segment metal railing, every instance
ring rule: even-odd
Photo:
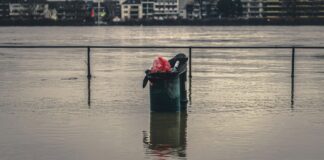
[[[87,67],[88,89],[88,104],[90,107],[90,80],[92,76],[91,71],[91,49],[188,49],[189,69],[189,100],[191,103],[191,89],[192,67],[192,54],[194,49],[290,49],[291,51],[291,106],[293,109],[294,101],[294,87],[295,65],[295,61],[296,49],[324,49],[324,47],[318,46],[101,46],[95,45],[91,46],[75,45],[64,46],[60,45],[55,46],[47,45],[40,45],[36,46],[32,45],[27,46],[27,45],[20,46],[16,45],[0,45],[0,48],[17,49],[83,49],[87,50]]]
[[[292,56],[292,63],[291,74],[292,78],[294,76],[295,62],[295,55],[296,49],[324,49],[324,47],[316,46],[95,46],[97,45],[90,46],[76,45],[64,46],[60,45],[54,46],[47,45],[37,46],[29,45],[31,46],[23,45],[25,46],[9,45],[0,45],[0,48],[29,49],[27,48],[38,49],[51,49],[55,48],[60,49],[86,49],[87,51],[87,73],[88,71],[87,77],[91,79],[91,49],[188,49],[189,65],[189,77],[192,77],[192,53],[194,49],[291,49]]]

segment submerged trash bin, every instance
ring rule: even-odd
[[[180,111],[181,107],[180,100],[180,85],[179,74],[176,72],[171,72],[169,73],[156,73],[148,74],[148,78],[150,81],[150,101],[151,111],[154,112],[176,112]]]
[[[180,62],[177,70],[179,75],[180,83],[180,96],[181,110],[186,110],[187,108],[187,104],[188,100],[187,95],[186,83],[187,79],[187,63],[188,59],[186,55],[182,53],[179,53],[173,58],[169,60],[170,65],[171,63],[172,68],[178,60]]]
[[[150,104],[152,112],[177,112],[181,110],[185,110],[187,101],[186,82],[187,60],[189,59],[183,54],[178,54],[173,58],[169,60],[169,62],[172,68],[172,72],[159,72],[153,73],[149,70],[145,71],[146,75],[143,82],[143,88],[145,87],[148,81],[150,81]]]

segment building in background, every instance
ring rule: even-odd
[[[124,2],[123,1],[121,8],[121,18],[123,21],[139,19],[152,20],[174,20],[178,19],[179,15],[178,0],[128,0]]]
[[[193,7],[191,15],[192,15],[192,19],[202,19],[202,15],[201,10],[202,12],[200,1],[196,0],[193,2]]]
[[[9,16],[11,20],[42,20],[47,18],[46,15],[48,14],[49,10],[48,5],[45,0],[13,0],[8,3],[9,11]]]
[[[104,3],[106,14],[106,19],[104,20],[110,21],[114,21],[114,19],[118,21],[118,18],[120,21],[121,15],[121,8],[120,1],[118,0],[113,0],[109,1],[105,1]]]
[[[71,0],[67,1],[63,0],[1,0],[0,5],[0,12],[0,19],[6,18],[15,21],[26,21],[51,20],[59,20],[66,21],[70,20],[77,21],[83,21],[85,14],[84,6],[85,2],[81,0]]]
[[[31,11],[31,6],[27,3],[9,3],[9,16],[13,19],[28,19],[31,15],[32,9]]]
[[[123,2],[121,6],[121,20],[125,21],[130,20],[135,20],[142,19],[143,17],[143,12],[142,5],[140,1],[141,0],[126,0],[128,1]]]
[[[324,18],[324,1],[322,0],[311,0],[305,1],[305,0],[303,1],[298,1],[296,5],[296,11],[295,16],[299,18]]]
[[[8,20],[9,18],[9,0],[1,0],[0,3],[0,20]]]
[[[115,22],[131,20],[173,20],[180,19],[199,20],[228,19],[265,19],[269,20],[274,19],[279,19],[283,20],[290,19],[324,19],[324,0],[0,0],[0,20],[26,21],[51,20],[63,22],[73,22],[77,23],[81,22],[102,24],[104,22]]]
[[[155,11],[154,13],[155,0],[141,0],[142,7],[143,11],[142,10],[143,15],[143,19],[150,20],[151,20],[155,17],[154,16]]]
[[[187,19],[187,10],[185,9],[180,9],[179,12],[179,18],[182,19]]]
[[[263,5],[264,8],[263,17],[267,19],[276,19],[283,18],[285,16],[285,12],[282,1],[280,0],[268,0],[264,2]]]
[[[216,18],[217,16],[217,6],[218,0],[200,0],[201,12],[201,17],[202,19],[211,18]]]
[[[179,14],[179,1],[177,0],[156,0],[156,3],[154,5],[154,19],[157,20],[166,20],[170,19],[174,20],[178,18]]]
[[[241,0],[243,9],[243,14],[242,16],[247,19],[263,18],[263,16],[264,10],[263,5],[266,0]]]
[[[95,22],[97,24],[101,24],[105,23],[103,21],[104,17],[106,17],[106,9],[105,5],[104,0],[93,0],[93,7]]]
[[[263,13],[263,17],[267,19],[303,19],[320,18],[324,18],[324,1],[322,0],[297,0],[293,1],[289,0],[264,0],[263,5],[264,11]]]
[[[187,13],[186,6],[188,3],[188,1],[186,0],[179,0],[178,6],[179,10],[179,18],[183,19],[187,19]]]
[[[193,14],[194,6],[191,2],[191,4],[187,4],[186,7],[186,19],[193,20],[194,19]]]
[[[57,18],[57,20],[62,21],[67,21],[84,22],[86,19],[86,5],[85,1],[75,0],[66,1],[58,0],[52,0],[47,2],[50,10],[55,10]]]
[[[194,0],[192,4],[188,4],[186,8],[187,12],[187,18],[190,19],[194,20],[195,19],[211,19],[216,18],[218,17],[217,6],[218,0]]]

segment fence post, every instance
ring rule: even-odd
[[[87,78],[90,79],[91,77],[91,66],[90,62],[91,62],[90,52],[90,48],[88,45],[87,50],[87,72],[88,70]]]
[[[192,47],[189,47],[189,78],[192,78]]]
[[[92,79],[88,78],[88,88],[87,86],[88,92],[88,106],[90,110],[91,107],[91,80]]]
[[[295,75],[295,47],[292,47],[292,57],[291,62],[292,60],[291,64],[292,62],[291,71],[291,77],[294,77]]]
[[[294,87],[295,83],[294,85],[295,68],[295,47],[292,47],[292,57],[291,62],[292,60],[291,64],[292,62],[291,71],[291,109],[294,109]]]
[[[192,86],[192,47],[189,47],[189,102],[191,106],[192,101],[191,96],[192,88],[191,90]]]

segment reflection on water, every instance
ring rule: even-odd
[[[184,113],[156,113],[152,112],[150,116],[150,132],[143,132],[143,140],[144,146],[146,150],[146,154],[158,157],[159,159],[163,159],[163,158],[172,156],[173,157],[186,157],[186,152],[187,134],[186,136],[187,130],[187,113],[183,112]]]
[[[90,110],[91,106],[91,77],[86,78],[88,79],[87,83],[88,81],[87,85],[88,84],[87,91],[88,95],[87,93],[88,97],[87,95],[88,99],[88,106]]]
[[[294,107],[294,87],[295,83],[294,85],[295,81],[294,83],[295,71],[295,48],[292,48],[292,55],[291,60],[292,58],[291,65],[292,63],[291,68],[291,108],[293,111]]]
[[[296,75],[292,75],[291,78],[291,108],[293,111],[294,107],[294,97],[295,83],[294,76]]]

